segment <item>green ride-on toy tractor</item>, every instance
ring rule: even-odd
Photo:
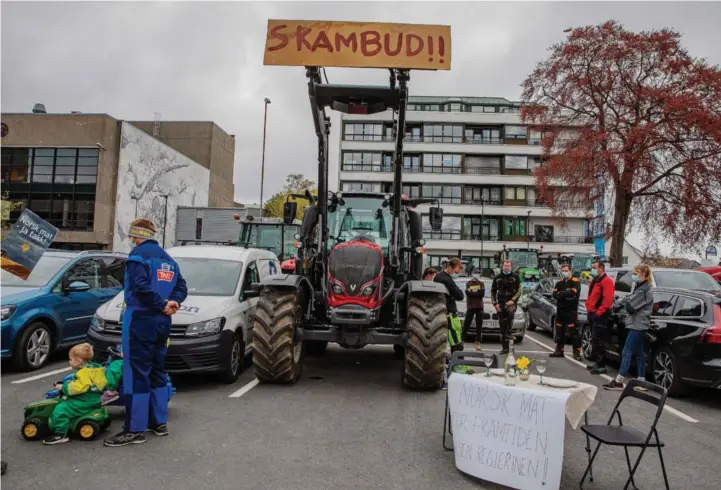
[[[58,396],[53,396],[57,390],[46,393],[46,398],[39,401],[31,403],[24,408],[25,417],[21,431],[24,438],[30,441],[40,440],[50,435],[49,419],[55,407],[62,399]],[[95,439],[101,431],[106,430],[112,421],[106,407],[100,407],[89,411],[72,421],[70,425],[70,435],[76,435],[82,440],[90,441]]]

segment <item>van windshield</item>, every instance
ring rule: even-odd
[[[233,296],[237,287],[242,267],[242,262],[229,260],[204,258],[174,257],[182,275],[186,281],[189,295],[196,296]]]

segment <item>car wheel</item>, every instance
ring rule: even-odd
[[[231,347],[227,363],[227,366],[221,374],[222,381],[227,384],[232,384],[237,380],[244,366],[245,350],[244,343],[241,336],[237,333],[233,337],[233,343]]]
[[[49,327],[45,324],[41,322],[35,322],[25,329],[17,340],[14,362],[16,369],[23,371],[29,371],[36,370],[46,365],[49,360],[52,349],[53,343],[52,335]]]
[[[582,329],[581,336],[581,341],[582,351],[584,358],[590,361],[594,361],[593,354],[593,348],[591,326],[589,325],[584,325]]]
[[[668,347],[663,346],[659,348],[653,353],[650,365],[651,369],[651,378],[652,382],[664,388],[668,391],[669,396],[675,397],[685,394],[686,391],[680,378],[678,368],[678,363],[675,356]]]
[[[537,327],[532,321],[530,312],[526,312],[526,330],[529,331],[535,331]]]

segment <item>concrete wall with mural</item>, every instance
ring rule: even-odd
[[[116,200],[115,230],[113,240],[113,251],[127,252],[132,248],[127,234],[130,222],[137,217],[150,218],[158,228],[157,242],[163,244],[163,226],[167,195],[167,216],[165,220],[165,248],[174,246],[177,206],[199,207],[208,206],[209,170],[130,124],[122,122]]]

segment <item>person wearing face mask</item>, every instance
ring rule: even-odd
[[[649,329],[654,305],[654,300],[651,288],[651,268],[645,264],[639,264],[633,271],[632,280],[635,285],[634,291],[619,304],[618,308],[625,308],[628,313],[626,320],[627,337],[623,348],[621,366],[618,374],[614,380],[604,385],[604,389],[622,391],[624,387],[624,380],[628,373],[633,355],[636,354],[637,375],[639,379],[645,379],[645,341],[646,333]]]
[[[509,351],[509,341],[512,329],[512,324],[518,300],[522,294],[521,282],[519,276],[512,272],[512,264],[510,260],[505,260],[502,265],[502,274],[495,277],[492,283],[491,294],[491,300],[498,315],[501,338],[502,348],[500,355],[506,355]]]
[[[581,361],[581,345],[580,334],[577,327],[578,309],[581,285],[580,280],[572,275],[571,266],[565,263],[561,268],[562,280],[558,281],[555,286],[553,292],[553,296],[557,302],[557,311],[555,323],[556,344],[556,348],[554,352],[550,354],[550,357],[564,357],[565,341],[567,334],[571,339],[573,351],[573,359]]]
[[[128,400],[124,431],[104,441],[105,446],[115,447],[147,442],[144,433],[148,430],[160,436],[168,435],[167,418],[168,387],[164,366],[171,326],[171,315],[175,314],[187,295],[187,287],[176,262],[160,247],[155,238],[156,228],[152,221],[142,218],[132,222],[128,233],[134,246],[127,258],[124,283],[125,308],[122,318],[122,350],[124,354],[123,373],[124,394]]]
[[[482,350],[480,344],[482,335],[483,313],[484,315],[483,304],[483,299],[485,295],[485,285],[481,278],[481,273],[480,269],[474,269],[472,273],[472,277],[466,284],[465,292],[467,304],[466,314],[463,326],[462,338],[465,339],[475,316],[476,329],[475,336],[475,349],[478,351]]]
[[[613,305],[615,293],[614,281],[606,275],[604,263],[600,260],[593,263],[591,273],[593,279],[589,286],[589,294],[586,303],[588,318],[592,328],[592,339],[593,353],[596,360],[594,364],[587,366],[588,370],[597,375],[606,373],[605,345],[608,335],[608,325],[611,309]]]
[[[463,350],[462,328],[460,320],[457,313],[456,301],[460,301],[464,299],[464,293],[455,283],[454,278],[457,278],[462,269],[462,263],[459,259],[454,257],[449,260],[444,270],[435,275],[434,281],[442,284],[447,288],[448,294],[446,298],[446,303],[448,316],[449,336],[449,343],[451,347],[451,351]]]

